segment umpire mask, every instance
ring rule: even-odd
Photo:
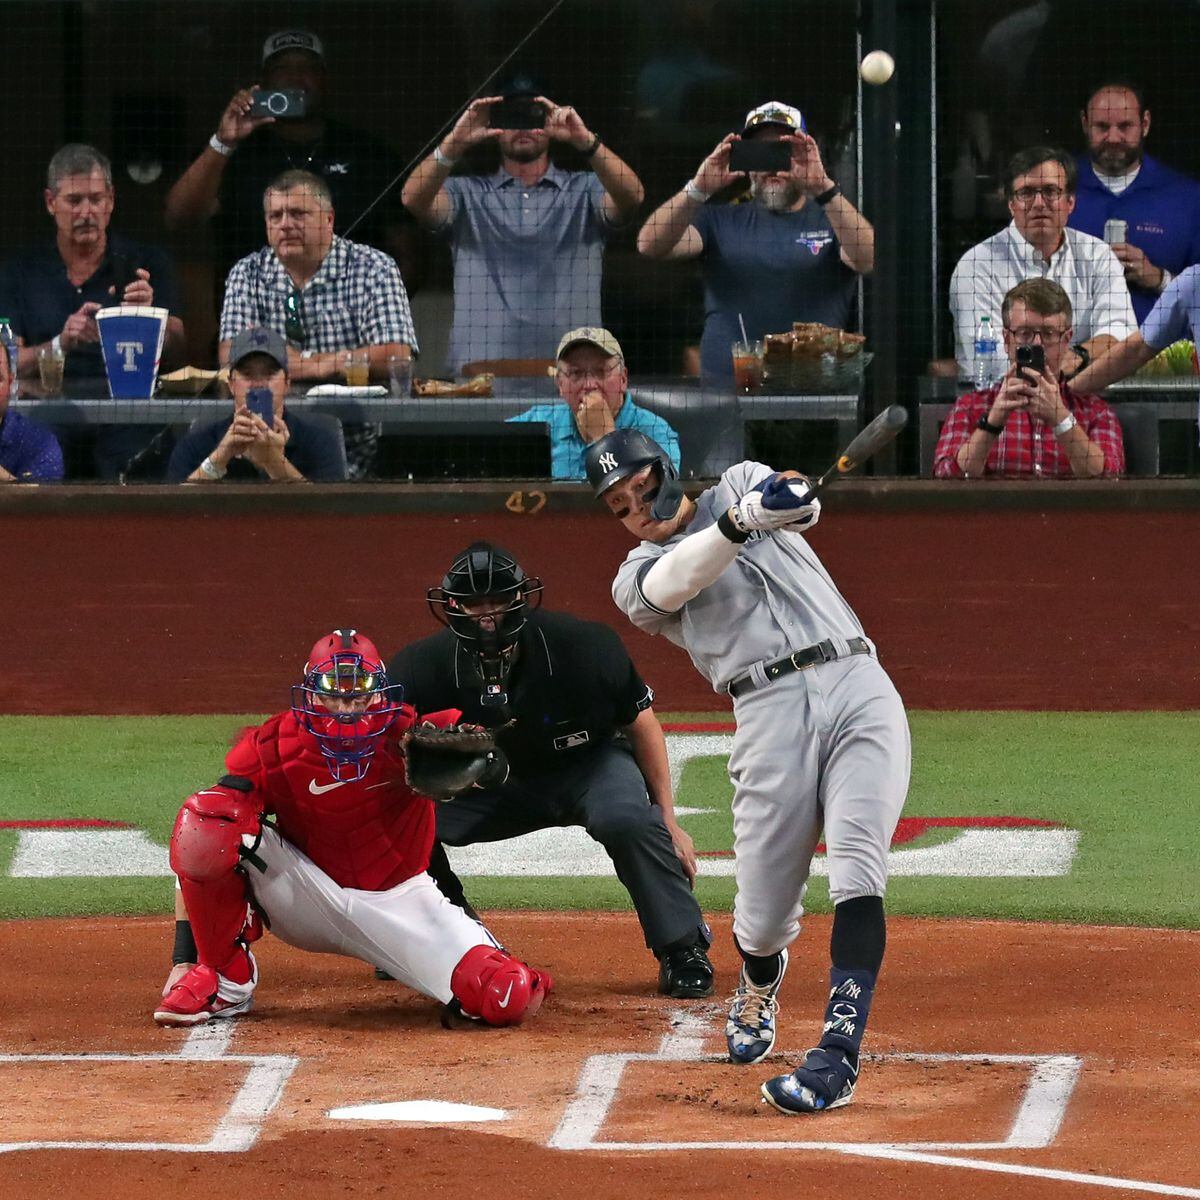
[[[473,543],[455,558],[440,587],[429,588],[426,599],[434,616],[461,640],[482,690],[481,703],[488,708],[500,708],[507,704],[507,681],[515,660],[519,636],[530,612],[540,604],[543,585],[540,579],[528,577],[511,553],[486,541]]]

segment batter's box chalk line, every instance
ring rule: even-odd
[[[0,1063],[42,1063],[139,1062],[243,1064],[247,1069],[244,1081],[206,1142],[175,1142],[79,1140],[0,1142],[0,1153],[27,1150],[56,1150],[171,1151],[185,1153],[226,1153],[247,1151],[254,1145],[264,1122],[281,1097],[286,1084],[300,1060],[290,1055],[243,1055],[226,1053],[233,1031],[230,1021],[209,1023],[195,1028],[177,1054],[0,1054]]]
[[[703,1048],[714,1032],[710,1020],[698,1012],[674,1011],[669,1016],[671,1027],[655,1053],[598,1054],[585,1059],[573,1096],[547,1146],[567,1151],[815,1151],[1071,1182],[1098,1187],[1200,1199],[1200,1189],[964,1156],[990,1150],[1034,1150],[1049,1147],[1059,1132],[1082,1067],[1082,1058],[1072,1055],[948,1054],[913,1053],[876,1056],[873,1061],[1024,1064],[1030,1067],[1023,1095],[1007,1137],[1001,1141],[941,1142],[756,1141],[601,1141],[600,1133],[618,1096],[626,1064],[641,1062],[727,1062],[725,1055],[708,1052]],[[780,1117],[780,1121],[827,1121],[829,1116]],[[745,1075],[744,1067],[728,1067]]]

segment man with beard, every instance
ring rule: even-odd
[[[1079,158],[1079,178],[1075,209],[1068,223],[1070,227],[1103,238],[1108,220],[1124,222],[1124,235],[1111,242],[1116,257],[1121,261],[1137,319],[1141,324],[1171,279],[1189,266],[1200,263],[1200,184],[1144,153],[1152,117],[1139,88],[1129,81],[1110,80],[1093,89],[1080,115],[1088,152]]]
[[[447,361],[454,372],[470,361],[543,358],[563,327],[602,326],[600,295],[602,253],[607,236],[630,219],[645,195],[638,175],[591,131],[574,108],[549,101],[527,78],[517,78],[499,95],[472,101],[436,150],[413,171],[402,192],[403,202],[422,224],[449,240],[454,260],[454,311]],[[498,147],[501,165],[491,174],[448,177],[463,155],[490,142]],[[550,162],[550,142],[570,146],[589,163],[591,171],[566,171]],[[532,128],[502,128],[505,123],[536,126]]]
[[[870,274],[874,264],[874,229],[826,173],[816,141],[808,134],[799,109],[771,100],[747,113],[742,134],[727,135],[702,163],[694,179],[650,216],[638,237],[638,251],[651,258],[673,260],[700,258],[704,284],[706,317],[701,343],[701,374],[706,381],[723,382],[732,378],[731,345],[742,337],[739,315],[751,340],[790,329],[795,321],[817,322],[844,329],[849,322],[857,275]],[[792,147],[789,171],[749,172],[751,203],[727,205],[706,203],[714,195],[742,177],[728,168],[731,148],[741,138],[784,141]]]

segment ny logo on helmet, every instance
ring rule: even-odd
[[[609,472],[615,469],[618,465],[616,456],[610,452],[605,452],[599,456],[598,463],[601,469],[605,472]]]

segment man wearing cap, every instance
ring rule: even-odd
[[[337,422],[328,417],[285,411],[284,403],[288,385],[288,350],[282,336],[267,327],[253,327],[240,332],[230,343],[230,386],[233,396],[233,416],[194,426],[175,447],[168,464],[168,482],[211,483],[228,477],[240,481],[265,479],[270,482],[338,482],[346,480],[345,452]],[[254,408],[269,397],[272,419],[270,425]]]
[[[218,290],[232,264],[261,245],[262,192],[270,181],[289,169],[304,169],[324,178],[332,193],[339,234],[354,226],[354,239],[387,251],[396,258],[410,291],[423,268],[420,232],[394,196],[386,197],[367,215],[367,209],[401,173],[404,165],[388,146],[366,133],[324,115],[327,84],[326,50],[319,36],[306,30],[287,30],[270,34],[262,47],[261,83],[236,91],[221,115],[215,134],[167,195],[165,217],[169,229],[197,225],[213,219],[217,246],[216,278]],[[305,93],[305,110],[302,116],[251,116],[254,95],[281,89],[299,90]]]
[[[403,188],[403,202],[422,224],[449,240],[454,260],[454,312],[447,361],[455,372],[470,361],[541,358],[561,326],[598,326],[601,322],[600,288],[603,245],[611,232],[630,220],[645,195],[639,177],[587,126],[574,108],[549,101],[531,80],[519,76],[498,95],[481,98],[470,104],[437,149],[417,167]],[[448,176],[464,155],[487,142],[499,149],[500,165],[492,174]],[[505,129],[491,126],[492,106],[503,100],[523,101],[541,127]],[[566,171],[550,162],[550,143],[571,147],[588,162],[591,171]]]
[[[549,426],[551,445],[551,474],[554,479],[583,479],[586,475],[584,459],[587,446],[617,428],[639,430],[661,444],[678,470],[680,459],[678,435],[662,417],[636,405],[629,394],[627,369],[620,344],[608,329],[582,326],[563,335],[558,344],[556,380],[562,401],[536,405],[509,420],[513,422],[542,422]]]
[[[751,340],[789,330],[795,321],[816,322],[845,329],[850,321],[857,276],[871,273],[874,263],[874,229],[825,171],[817,144],[807,132],[801,111],[780,101],[770,101],[748,112],[742,135],[728,134],[702,163],[694,179],[650,216],[638,236],[638,250],[648,257],[667,260],[701,259],[706,315],[701,344],[701,372],[704,379],[720,383],[732,379],[732,344],[743,339],[739,315]],[[790,171],[749,172],[751,204],[708,204],[711,197],[743,177],[729,169],[730,148],[741,138],[789,143],[791,150]]]

